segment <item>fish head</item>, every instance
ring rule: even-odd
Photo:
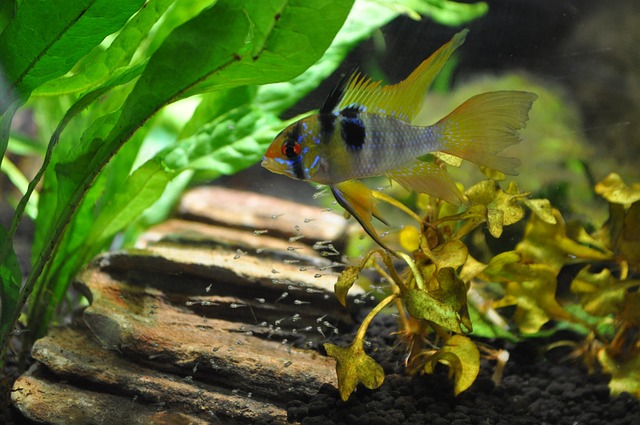
[[[322,175],[321,169],[324,162],[320,153],[320,131],[317,115],[312,115],[290,125],[278,134],[265,153],[261,165],[272,172],[285,175],[294,179],[311,181],[322,183],[318,178]]]

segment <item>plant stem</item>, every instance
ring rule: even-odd
[[[396,289],[393,294],[390,295],[384,299],[369,312],[361,324],[355,337],[355,341],[364,341],[364,337],[367,329],[370,323],[377,314],[389,304],[395,300],[399,295],[399,290]]]
[[[416,265],[414,261],[406,254],[397,250],[396,255],[403,259],[407,264],[411,270],[414,276],[417,285],[419,289],[425,291],[426,287],[423,278]]]

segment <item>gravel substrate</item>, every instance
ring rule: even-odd
[[[341,402],[337,389],[326,385],[309,401],[294,400],[288,403],[288,420],[306,425],[322,424],[377,425],[423,424],[440,425],[525,425],[542,424],[575,425],[609,425],[640,424],[640,401],[625,393],[618,397],[609,397],[608,376],[600,374],[588,375],[581,365],[543,356],[538,343],[532,342],[510,347],[510,357],[501,384],[497,387],[492,381],[493,363],[483,360],[481,371],[475,383],[470,389],[455,397],[444,367],[435,374],[410,377],[402,374],[402,350],[391,333],[396,327],[393,318],[383,316],[376,319],[369,332],[369,354],[382,364],[387,375],[384,384],[378,389],[373,391],[360,386],[347,402]],[[346,335],[342,341],[351,341]]]

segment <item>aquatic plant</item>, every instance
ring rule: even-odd
[[[389,305],[395,304],[400,324],[399,334],[406,346],[408,355],[406,364],[408,373],[432,373],[437,363],[447,364],[453,377],[455,394],[462,392],[474,382],[480,367],[480,350],[467,335],[512,340],[552,334],[555,330],[570,327],[585,336],[581,343],[563,341],[553,344],[550,348],[567,345],[593,370],[597,361],[612,378],[610,386],[613,395],[625,391],[640,397],[640,360],[638,274],[640,263],[640,185],[626,186],[618,175],[612,173],[595,187],[595,191],[609,202],[610,218],[602,228],[590,234],[578,223],[566,224],[559,211],[544,199],[532,199],[512,182],[504,190],[496,179],[483,180],[464,191],[469,203],[458,213],[447,204],[424,195],[418,196],[418,215],[384,194],[373,192],[373,196],[395,205],[416,219],[419,227],[406,226],[399,232],[398,241],[410,254],[400,251],[389,252],[379,249],[370,250],[360,263],[346,268],[335,286],[337,299],[347,306],[347,294],[365,268],[373,268],[390,286],[389,293],[365,318],[352,344],[345,348],[325,343],[326,352],[336,359],[341,398],[346,401],[359,382],[370,388],[377,388],[384,380],[384,370],[364,350],[365,332],[373,317]],[[483,263],[470,255],[470,247],[479,252],[477,245],[469,236],[485,227],[492,238],[500,238],[505,226],[513,225],[526,217],[525,207],[530,212],[521,239],[513,249],[498,253]],[[572,269],[570,288],[576,299],[563,300],[558,295],[558,276]],[[406,263],[405,272],[399,273],[394,256]],[[514,307],[510,315],[504,307]]]

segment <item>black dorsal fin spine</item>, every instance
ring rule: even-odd
[[[343,97],[345,88],[346,88],[349,82],[355,76],[357,72],[354,70],[352,73],[346,74],[342,77],[340,81],[334,88],[326,99],[319,111],[320,114],[331,114],[336,112],[335,110]]]

